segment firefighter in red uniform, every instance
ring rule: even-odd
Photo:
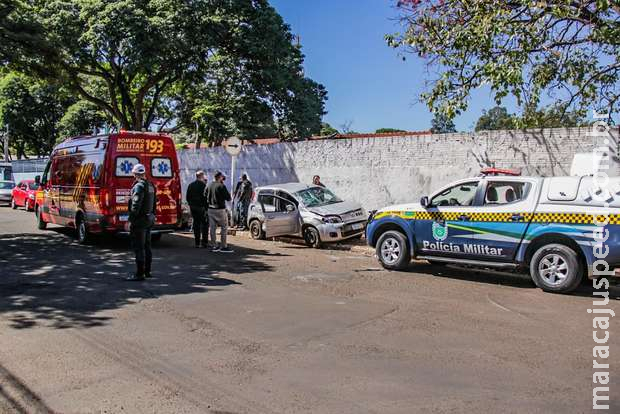
[[[128,277],[126,280],[133,281],[141,281],[151,276],[151,264],[152,260],[151,243],[151,229],[155,223],[156,201],[156,191],[154,185],[145,179],[145,167],[141,164],[137,164],[133,167],[132,172],[136,180],[131,191],[131,197],[129,203],[129,216],[131,244],[135,254],[136,268],[136,272]]]

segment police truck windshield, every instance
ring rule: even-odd
[[[343,201],[330,191],[324,188],[320,187],[313,187],[295,193],[296,197],[307,207],[317,207],[332,204],[339,203]]]

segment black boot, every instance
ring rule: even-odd
[[[137,269],[135,273],[134,274],[130,274],[125,280],[130,281],[141,281],[145,280],[145,269],[144,262],[138,262],[137,260],[136,265]]]
[[[151,263],[152,262],[148,261],[145,263],[144,270],[144,277],[146,278],[150,278],[152,277],[151,272]]]

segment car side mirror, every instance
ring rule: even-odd
[[[286,211],[290,213],[295,211],[295,207],[291,204],[287,204],[286,209]]]
[[[420,203],[423,208],[427,208],[430,204],[430,201],[428,196],[423,196],[420,201]]]

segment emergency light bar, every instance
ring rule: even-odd
[[[495,168],[489,167],[491,168],[484,168],[480,171],[480,175],[483,176],[490,176],[488,175],[495,176],[503,175],[514,176],[520,176],[522,171],[518,170],[502,169]]]

